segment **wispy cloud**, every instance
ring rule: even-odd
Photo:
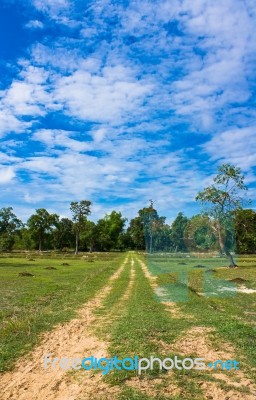
[[[0,165],[0,184],[4,184],[8,183],[15,177],[15,173],[13,167],[7,167],[3,166],[1,167]]]
[[[17,55],[12,66],[6,61],[5,68],[10,72],[7,80],[2,82],[0,96],[0,135],[6,158],[2,159],[1,174],[2,202],[6,202],[15,184],[18,204],[43,204],[63,211],[70,200],[89,197],[94,201],[96,213],[115,207],[129,213],[137,207],[144,206],[150,197],[156,199],[159,207],[171,217],[179,208],[190,209],[196,193],[211,177],[220,162],[234,162],[245,170],[253,187],[255,161],[254,130],[255,120],[256,6],[252,0],[216,2],[208,0],[188,0],[124,1],[99,0],[91,2],[60,0],[33,0],[27,4],[29,19],[21,22],[26,34],[31,33],[31,41],[21,56]]]
[[[37,20],[30,20],[25,26],[26,28],[37,29],[41,29],[45,26],[44,25],[41,21]]]
[[[232,159],[232,162],[239,166],[245,171],[250,171],[252,167],[256,167],[256,126],[245,128],[236,128],[230,129],[219,134],[215,136],[208,142],[202,147],[210,156],[212,161],[228,162]]]

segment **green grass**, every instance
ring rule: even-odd
[[[202,257],[160,256],[146,257],[130,253],[129,258],[141,259],[148,265],[150,272],[157,277],[157,284],[168,288],[170,295],[177,282],[179,272],[188,277],[187,301],[178,302],[183,318],[174,318],[156,296],[137,259],[134,264],[135,276],[129,297],[124,301],[123,297],[129,285],[131,263],[127,264],[117,280],[113,281],[110,291],[104,300],[101,308],[96,311],[97,320],[94,329],[97,336],[109,342],[108,354],[121,358],[137,356],[144,357],[172,358],[176,355],[164,350],[159,341],[171,344],[189,329],[200,326],[215,328],[209,337],[215,349],[221,349],[225,342],[232,343],[236,351],[235,357],[248,376],[256,381],[256,307],[256,293],[250,294],[235,293],[232,297],[207,297],[203,295],[205,276],[210,273],[213,280],[219,281],[222,285],[235,284],[239,286],[243,283],[247,288],[256,289],[256,257],[239,257],[237,269],[220,268],[226,265],[226,260],[221,258]],[[0,257],[0,287],[2,298],[0,319],[1,369],[5,370],[11,367],[16,359],[26,353],[38,341],[39,333],[51,329],[56,323],[66,321],[75,316],[75,309],[95,295],[128,254],[112,253],[89,256],[93,261],[70,255],[63,258],[62,254],[51,254],[40,257],[36,254],[28,256],[37,260],[29,261],[23,257]],[[202,400],[205,398],[199,383],[203,381],[217,381],[210,371],[181,371],[173,370],[172,380],[181,390],[180,394],[165,394],[165,387],[171,382],[166,371],[160,371],[157,367],[152,371],[144,371],[141,380],[160,378],[162,383],[155,385],[155,394],[147,394],[128,386],[129,380],[138,376],[136,371],[112,371],[103,378],[108,384],[120,386],[119,400],[142,399]],[[36,277],[22,277],[17,274],[23,270],[32,273]],[[228,385],[219,381],[219,386],[228,391]],[[243,279],[242,283],[229,282],[238,278]],[[54,266],[57,270],[46,270],[45,266]],[[62,266],[62,262],[67,262],[70,266]],[[185,289],[181,281],[179,288]],[[207,273],[210,268],[216,272]],[[206,268],[198,268],[201,264]]]
[[[255,330],[250,313],[255,312],[256,294],[242,294],[238,293],[232,298],[209,298],[198,296],[197,291],[202,291],[203,275],[204,273],[201,268],[193,268],[197,265],[212,264],[211,260],[191,260],[185,259],[189,280],[188,301],[178,303],[184,316],[188,315],[190,318],[172,319],[171,315],[160,302],[156,300],[153,292],[138,263],[135,263],[136,275],[135,282],[132,294],[125,305],[120,316],[111,322],[111,331],[107,330],[110,341],[109,353],[120,358],[137,356],[142,357],[154,356],[162,358],[173,357],[174,354],[163,351],[158,344],[160,340],[170,344],[189,329],[199,326],[210,327],[215,329],[210,338],[215,349],[221,349],[223,342],[230,342],[236,349],[235,357],[241,364],[242,369],[246,372],[248,377],[255,379],[256,356],[254,343],[256,338]],[[175,371],[174,380],[182,391],[180,395],[163,397],[159,394],[151,397],[137,390],[126,386],[125,383],[138,374],[133,371],[114,371],[105,376],[106,381],[111,384],[119,385],[122,389],[121,399],[153,398],[158,399],[204,399],[203,394],[198,383],[206,379],[216,381],[209,371]],[[238,269],[218,269],[218,261],[213,261],[217,270],[213,278],[228,281],[238,277],[245,280],[244,284],[248,287],[255,287],[256,267],[256,259],[252,257],[239,260],[242,266]],[[115,283],[102,312],[106,316],[112,313],[113,307],[118,308],[120,296],[128,285],[129,276],[127,268]],[[159,286],[176,282],[177,276],[172,267],[170,273],[166,273],[167,261],[164,274],[157,275]],[[157,368],[152,371],[146,371],[143,376],[149,378],[162,377],[164,386],[165,372],[160,372]],[[221,383],[221,387],[228,389],[228,385]],[[182,265],[183,272],[186,266]],[[148,261],[144,258],[144,262]]]
[[[27,261],[31,257],[31,253],[27,259],[18,257],[9,258],[5,257],[0,257],[0,286],[1,300],[0,323],[0,372],[12,367],[15,360],[29,351],[38,340],[39,334],[44,331],[51,330],[57,323],[66,321],[75,316],[75,310],[94,295],[106,282],[109,277],[117,268],[125,255],[121,253],[90,255],[94,262],[89,262],[80,255],[76,257],[72,256],[63,258],[59,255],[50,254],[46,257],[33,254],[34,261]],[[35,276],[19,276],[19,272],[28,272]],[[57,270],[46,270],[46,266],[54,266]],[[60,265],[64,262],[69,264],[68,266]]]
[[[238,288],[242,285],[248,288],[256,289],[256,257],[252,256],[239,256],[237,260],[239,268],[235,269],[225,268],[219,268],[223,263],[218,259],[209,259],[211,258],[199,259],[192,258],[183,260],[187,265],[181,265],[182,269],[187,271],[189,288],[188,293],[188,301],[179,304],[183,313],[194,317],[192,325],[211,327],[215,328],[216,332],[212,338],[216,345],[221,341],[227,341],[232,343],[237,351],[236,358],[241,361],[248,374],[252,379],[256,380],[256,350],[255,346],[256,338],[256,293],[248,294],[236,292],[232,293],[228,292],[223,294],[224,297],[210,297],[198,296],[203,293],[205,288],[204,283],[206,272],[208,268],[214,268],[215,272],[211,273],[213,281],[218,281],[225,286],[231,284]],[[167,257],[163,263],[164,256],[160,263],[160,268],[164,265],[164,274],[157,275],[159,286],[170,284],[177,283],[177,273],[172,271],[181,259],[172,259],[170,262]],[[194,268],[196,264],[206,265],[207,269]],[[233,280],[238,278],[242,279],[241,284],[234,281]],[[168,275],[168,267],[171,272]],[[152,264],[151,259],[148,263]]]
[[[132,293],[123,310],[122,316],[111,323],[111,344],[108,352],[112,355],[117,355],[119,358],[132,357],[136,355],[140,357],[148,357],[152,356],[163,358],[173,355],[171,354],[164,354],[157,343],[160,339],[170,344],[178,336],[181,331],[189,327],[190,323],[181,319],[174,325],[169,313],[161,302],[156,302],[153,291],[144,275],[137,261],[135,264],[136,274],[134,286]],[[121,385],[131,378],[137,376],[137,371],[118,371],[114,370],[105,377],[106,381],[111,384]],[[124,387],[120,398],[124,399],[151,398],[143,394],[138,394],[137,390],[130,388]],[[144,374],[152,378],[165,374],[165,372],[160,373],[157,367],[152,371],[148,371]],[[191,382],[187,385],[184,381],[183,386],[183,391],[187,399],[193,399],[190,394],[189,385],[191,386]],[[120,278],[116,285],[120,286],[127,287],[127,280]],[[105,310],[106,314],[111,312],[113,305],[109,305]],[[182,397],[172,397],[164,397],[167,398],[178,399]],[[193,393],[198,392],[198,389],[194,389]]]

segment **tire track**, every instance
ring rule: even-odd
[[[161,295],[165,295],[164,289],[162,290],[157,284],[157,277],[151,274],[148,269],[146,264],[144,262],[137,258],[136,260],[138,261],[141,267],[145,277],[147,278],[149,282],[151,287],[156,295],[161,299]],[[184,315],[176,304],[175,302],[169,302],[158,300],[163,304],[164,304],[166,310],[171,313],[172,318],[187,318],[191,319],[192,317],[188,315]]]
[[[161,346],[162,351],[168,353],[172,352],[180,354],[184,357],[194,354],[209,361],[220,360],[234,359],[236,354],[235,350],[230,343],[223,343],[221,347],[226,349],[225,351],[221,350],[217,351],[212,348],[208,339],[208,333],[214,331],[212,328],[200,327],[193,327],[176,340],[175,343],[169,344],[157,339],[157,343]],[[247,378],[243,370],[238,370],[232,375],[229,370],[228,372],[212,371],[208,381],[206,377],[199,383],[203,393],[204,399],[208,399],[219,400],[219,399],[250,400],[256,399],[256,389],[255,385],[251,380]],[[150,273],[145,263],[138,259],[145,276],[149,281],[152,288],[157,295],[157,292],[155,291],[157,278]],[[172,315],[175,319],[175,315],[186,318],[191,318],[190,316],[184,315],[180,312],[178,307],[173,302],[167,303],[162,301],[161,303],[165,304],[167,310],[171,312]],[[229,384],[229,389],[222,388],[223,383]],[[239,389],[247,390],[249,393],[243,392],[239,392]],[[219,382],[211,380],[213,378],[218,379]],[[209,372],[207,369],[205,373]]]
[[[28,355],[17,362],[13,372],[8,372],[1,376],[0,386],[1,400],[40,400],[44,399],[51,400],[75,400],[79,398],[82,393],[84,399],[90,399],[96,392],[99,398],[112,398],[119,389],[109,386],[103,382],[100,374],[90,373],[90,371],[83,371],[83,377],[81,382],[77,382],[72,379],[72,373],[68,373],[57,365],[53,370],[49,367],[44,370],[43,359],[47,353],[51,353],[51,358],[58,357],[67,357],[71,359],[75,357],[81,358],[92,355],[98,358],[106,357],[107,351],[107,343],[98,339],[96,336],[90,333],[90,327],[98,322],[94,311],[101,306],[104,300],[110,292],[114,283],[123,271],[128,261],[128,256],[120,267],[109,279],[108,282],[98,294],[78,310],[78,317],[64,324],[59,325],[50,332],[42,335],[41,343]]]
[[[116,320],[121,316],[124,310],[127,301],[131,295],[132,291],[135,281],[135,277],[136,275],[134,265],[134,261],[135,260],[131,259],[131,264],[129,278],[129,282],[125,291],[118,301],[109,309],[104,310],[105,308],[103,304],[102,308],[105,315],[98,316],[96,325],[94,327],[94,332],[100,332],[100,335],[103,334],[103,336],[107,337],[107,341],[111,339],[111,335],[108,332],[108,327]]]

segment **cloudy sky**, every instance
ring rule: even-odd
[[[90,199],[93,203],[93,218],[101,217],[104,213],[113,209],[121,210],[128,217],[135,216],[138,209],[147,205],[149,199],[153,199],[158,210],[170,220],[182,209],[188,216],[198,211],[194,199],[197,192],[209,183],[219,164],[229,161],[242,168],[250,188],[250,196],[255,198],[256,150],[255,132],[256,128],[255,92],[256,86],[256,0],[129,0],[1,0],[0,7],[0,192],[0,207],[11,205],[19,216],[25,218],[36,208],[43,207],[67,216],[70,200]]]

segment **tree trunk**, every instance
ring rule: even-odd
[[[78,252],[79,240],[79,232],[76,232],[76,244],[75,253],[77,256]]]
[[[229,265],[230,268],[234,268],[238,266],[236,265],[232,255],[228,249],[227,248],[224,242],[221,231],[221,227],[219,223],[217,225],[218,239],[221,251],[224,253],[229,261],[230,264]]]
[[[39,234],[39,252],[43,251],[42,250],[42,236],[43,235]]]
[[[90,244],[89,242],[89,253],[92,253],[93,252],[94,244],[92,241]]]
[[[149,251],[150,255],[152,252],[152,248],[153,236],[152,232],[150,232],[150,247]]]

